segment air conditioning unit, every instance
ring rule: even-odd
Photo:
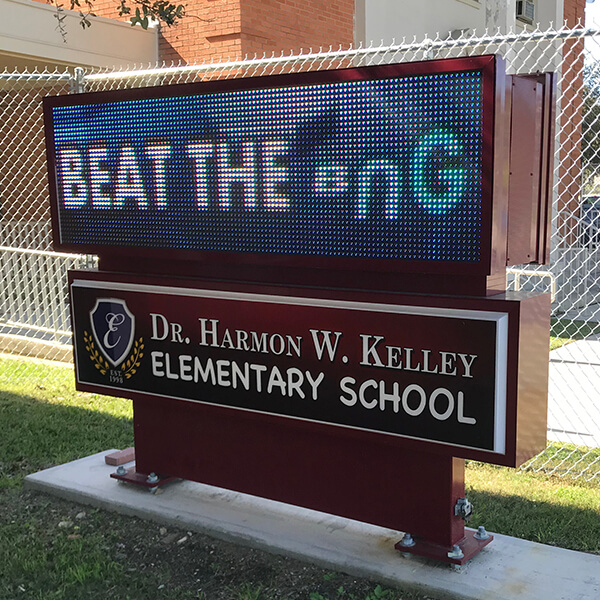
[[[521,21],[525,22],[529,24],[533,24],[535,16],[535,6],[534,2],[527,0],[517,0],[516,5],[516,18]]]

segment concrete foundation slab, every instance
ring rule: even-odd
[[[104,457],[114,449],[31,475],[26,478],[27,487],[86,504],[163,523],[315,563],[325,567],[373,579],[388,585],[405,585],[441,597],[478,600],[540,600],[598,600],[600,596],[600,556],[570,551],[495,534],[495,540],[469,563],[457,571],[446,565],[435,564],[415,557],[405,558],[393,548],[403,533],[192,482],[183,481],[168,485],[159,496],[109,478],[115,468],[105,464]]]

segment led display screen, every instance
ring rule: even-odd
[[[490,92],[493,87],[493,56],[196,84],[46,99],[45,110],[56,242],[59,248],[95,251],[102,247],[139,248],[172,252],[232,253],[268,256],[315,257],[477,265],[485,254],[485,240],[481,240],[489,214],[483,174],[489,160]]]

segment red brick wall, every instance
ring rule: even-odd
[[[93,0],[93,10],[92,12],[98,16],[119,20],[128,20],[129,16],[119,17],[118,14],[118,2],[115,0]],[[85,8],[85,3],[80,0],[80,4]],[[68,1],[63,4],[68,7]],[[37,0],[41,2],[45,0]]]
[[[302,49],[346,45],[352,44],[353,38],[354,0],[333,0],[326,2],[319,0],[189,0],[187,14],[177,27],[163,28],[160,46],[160,59],[165,61],[206,62],[240,58],[257,54],[261,56],[265,53],[296,52]]]
[[[162,28],[159,49],[159,59],[168,63],[182,61],[187,63],[202,62],[215,62],[229,59],[238,59],[242,57],[241,15],[240,0],[189,0],[187,4],[186,15],[176,26]]]
[[[558,108],[561,152],[558,176],[558,213],[557,224],[560,243],[566,246],[573,244],[576,240],[581,193],[582,175],[581,153],[583,86],[583,40],[566,40],[564,46],[561,88],[562,96],[561,104]],[[564,0],[564,16],[568,27],[573,28],[584,24],[585,14],[585,0]]]
[[[585,8],[586,0],[564,0],[564,18],[567,22],[567,26],[570,28],[575,28],[579,21],[582,26],[585,22]]]
[[[250,55],[286,51],[298,52],[302,49],[306,50],[332,46],[336,48],[340,45],[347,46],[353,42],[354,0],[330,0],[326,2],[319,0],[241,0],[243,52]]]

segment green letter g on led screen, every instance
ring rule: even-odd
[[[414,197],[419,201],[424,209],[433,214],[443,214],[455,207],[458,202],[463,198],[468,189],[469,180],[473,171],[463,164],[465,154],[464,150],[452,132],[444,129],[436,129],[424,135],[417,144],[412,159],[412,189]]]

